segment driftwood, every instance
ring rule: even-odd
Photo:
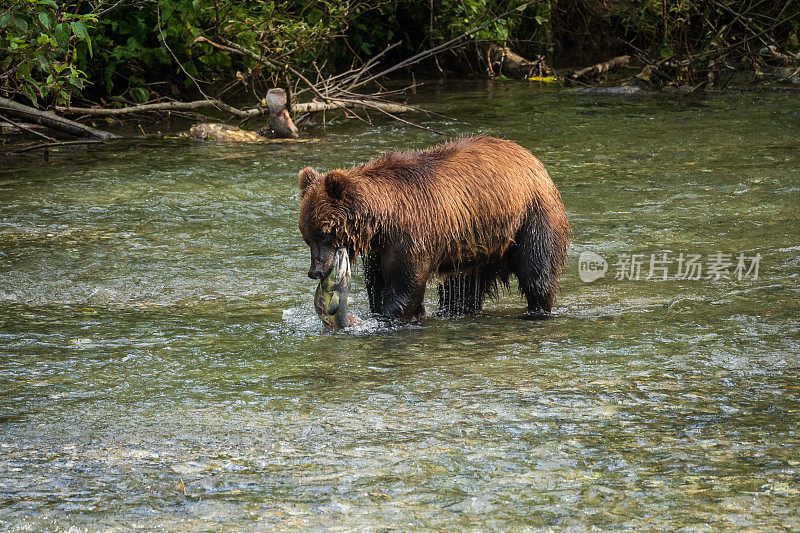
[[[626,55],[616,57],[606,62],[596,64],[579,70],[572,73],[569,77],[572,80],[577,81],[581,81],[598,77],[605,74],[614,69],[628,65],[630,57]]]
[[[114,138],[118,138],[118,136],[104,131],[94,129],[74,121],[58,116],[51,112],[39,110],[13,101],[5,98],[0,97],[0,109],[4,114],[18,118],[41,125],[53,130],[76,136],[84,136],[104,140]]]
[[[549,70],[540,59],[536,61],[531,61],[517,54],[507,47],[501,47],[495,44],[491,44],[487,50],[490,72],[500,74],[519,79],[527,79],[533,76],[540,76],[549,75]]]

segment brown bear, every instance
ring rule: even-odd
[[[432,275],[438,277],[440,314],[457,315],[480,311],[486,295],[496,292],[498,281],[507,287],[510,273],[518,278],[520,292],[526,297],[529,315],[546,316],[551,310],[558,288],[558,276],[563,268],[570,235],[570,229],[560,195],[541,162],[528,151],[514,142],[483,136],[460,139],[422,151],[390,152],[365,164],[321,174],[308,167],[299,172],[301,199],[299,225],[303,238],[311,249],[311,265],[308,276],[320,280],[329,273],[336,250],[344,247],[353,259],[360,254],[364,260],[365,281],[371,312],[384,319],[410,319],[424,314],[423,300],[427,281]]]

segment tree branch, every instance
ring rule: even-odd
[[[0,97],[0,109],[4,110],[5,114],[31,121],[51,129],[77,136],[87,136],[103,140],[114,138],[118,138],[118,136],[108,132],[94,129],[74,121],[58,116],[51,112],[39,110],[13,101],[6,98]]]
[[[229,113],[239,118],[247,119],[268,113],[267,109],[257,108],[241,110],[215,99],[187,102],[163,102],[148,104],[143,104],[121,108],[88,108],[68,106],[55,107],[58,111],[66,113],[99,116],[116,116],[142,112],[167,111],[177,111],[194,110],[206,108],[215,108]]]

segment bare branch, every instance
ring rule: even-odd
[[[56,147],[75,145],[98,144],[105,144],[106,141],[94,139],[88,139],[84,140],[62,141],[58,142],[44,143],[21,148],[11,153],[14,154],[18,154],[39,149],[44,149]]]
[[[247,110],[241,110],[233,107],[219,100],[210,99],[187,102],[162,102],[150,104],[143,104],[121,108],[88,108],[65,106],[56,107],[56,110],[64,113],[81,114],[97,116],[117,116],[143,112],[164,111],[177,111],[194,110],[212,107],[230,113],[239,118],[251,118],[268,113],[267,109],[255,108]]]
[[[2,115],[0,115],[0,120],[1,120],[13,126],[22,131],[33,134],[53,142],[59,142],[55,138],[45,135],[30,128],[22,124],[17,123]]]

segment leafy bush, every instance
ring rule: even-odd
[[[262,88],[284,82],[287,64],[316,76],[315,66],[339,72],[367,59],[398,40],[405,45],[394,49],[384,62],[399,60],[446,41],[515,8],[526,9],[488,25],[473,37],[480,41],[509,42],[524,55],[549,52],[553,44],[563,52],[618,49],[627,51],[638,49],[656,58],[685,57],[717,50],[748,54],[774,39],[787,51],[797,51],[800,1],[768,2],[761,0],[681,0],[541,0],[530,5],[524,0],[64,0],[1,0],[0,21],[0,91],[8,95],[23,95],[41,107],[68,103],[76,95],[94,99],[115,99],[119,105],[166,96],[190,97],[200,93],[218,95],[239,84]],[[251,54],[271,60],[269,64],[254,59]]]
[[[279,63],[307,64],[324,53],[326,45],[340,32],[344,31],[352,18],[365,9],[367,5],[349,0],[327,0],[312,2],[300,0],[269,1],[203,0],[112,0],[59,2],[52,0],[18,0],[0,16],[0,48],[8,51],[0,62],[0,83],[7,93],[23,94],[35,103],[67,104],[75,93],[96,97],[116,96],[137,102],[149,101],[152,88],[172,87],[173,93],[238,79],[251,70],[261,71],[263,65],[251,58],[233,51],[223,43],[231,41]],[[207,38],[219,46],[197,41],[199,37]],[[282,75],[277,68],[266,72],[272,76]]]
[[[35,104],[41,99],[48,99],[60,103],[68,102],[72,93],[83,89],[88,80],[84,71],[77,67],[77,55],[92,57],[94,50],[89,28],[97,19],[91,14],[69,13],[61,10],[54,0],[16,0],[0,16],[0,49],[5,50],[5,56],[0,61],[3,83],[13,92],[24,94]]]

